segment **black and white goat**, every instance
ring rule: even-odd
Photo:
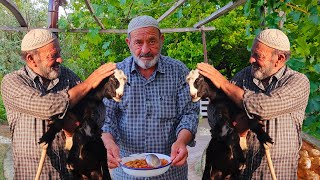
[[[211,179],[238,179],[240,173],[245,167],[245,158],[242,149],[246,147],[246,142],[240,144],[240,137],[234,125],[236,120],[240,118],[247,118],[244,110],[240,109],[223,91],[215,87],[215,85],[207,78],[199,74],[199,70],[191,70],[186,79],[190,87],[190,94],[193,102],[195,102],[201,99],[209,98],[210,101],[208,107],[214,107],[214,112],[210,112],[208,108],[208,122],[211,128],[211,135],[212,137],[206,151],[206,161],[205,168],[202,179],[204,180]],[[249,120],[248,123],[250,130],[257,134],[259,141],[265,145],[268,164],[272,175],[273,168],[269,152],[269,148],[273,142],[269,135],[263,130],[263,125],[254,120]],[[241,139],[245,141],[245,136]]]
[[[103,124],[105,115],[105,109],[102,100],[105,97],[119,102],[122,96],[127,79],[123,71],[116,69],[114,74],[106,78],[100,83],[98,87],[92,90],[74,107],[68,111],[64,119],[79,122],[79,125],[76,129],[72,137],[71,146],[67,161],[67,168],[72,172],[74,179],[112,180],[111,179],[107,165],[107,153],[101,137],[101,128]],[[49,125],[49,129],[42,137],[39,142],[41,144],[47,146],[51,143],[55,136],[55,134],[61,130],[63,125],[56,122],[64,122],[60,120],[54,121]],[[46,149],[42,153],[36,178],[39,178],[42,168]]]

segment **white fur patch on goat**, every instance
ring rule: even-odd
[[[71,137],[67,136],[66,137],[65,149],[67,150],[70,150],[73,144],[72,135]]]
[[[220,136],[222,137],[227,136],[229,129],[227,126],[228,125],[223,125],[222,127]]]
[[[246,136],[242,137],[240,135],[240,143],[239,141],[240,146],[243,151],[248,150],[247,141],[246,140]]]
[[[186,80],[189,85],[190,90],[190,94],[192,98],[193,103],[194,102],[198,102],[196,101],[200,100],[200,97],[197,96],[198,90],[194,87],[194,83],[199,76],[199,70],[195,69],[197,70],[191,70],[186,78]]]
[[[115,78],[119,81],[119,86],[116,90],[116,96],[112,98],[117,102],[120,102],[120,100],[123,95],[124,91],[124,87],[127,82],[127,77],[122,70],[115,69],[115,73],[114,74]]]

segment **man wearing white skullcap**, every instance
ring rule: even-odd
[[[68,68],[61,66],[62,60],[60,53],[60,48],[57,36],[48,30],[42,29],[33,29],[26,34],[21,43],[22,58],[26,64],[20,69],[4,76],[1,85],[1,92],[6,111],[9,124],[12,135],[12,142],[14,166],[14,179],[34,179],[39,164],[41,149],[38,141],[47,130],[49,120],[58,118],[62,121],[68,109],[72,107],[92,89],[96,87],[104,78],[112,74],[117,65],[112,63],[103,65],[91,74],[85,81],[81,82],[80,78]],[[64,148],[66,138],[70,138],[74,129],[74,122],[66,121],[63,123],[70,126],[64,126],[64,130],[58,133],[52,143],[48,147],[47,154],[40,179],[72,179],[71,175],[66,168],[67,151]]]
[[[305,110],[307,105],[310,88],[308,79],[305,75],[291,69],[286,64],[290,57],[290,43],[288,37],[281,31],[277,29],[267,29],[260,32],[255,39],[251,51],[251,56],[249,60],[251,66],[245,68],[237,74],[230,82],[213,67],[209,64],[201,63],[197,65],[201,74],[209,78],[215,85],[226,93],[239,107],[243,108],[249,118],[237,120],[236,128],[245,124],[247,120],[252,121],[261,120],[267,132],[274,142],[270,152],[277,179],[288,179],[292,180],[297,179],[297,174],[299,151],[302,143],[301,134],[302,123],[304,119]],[[266,160],[264,147],[259,141],[255,133],[248,131],[239,133],[247,138],[246,162],[246,167],[238,179],[271,179],[271,175]],[[213,109],[216,107],[208,107],[208,111]]]
[[[131,56],[118,63],[117,67],[123,70],[129,79],[130,86],[126,87],[123,98],[126,100],[118,104],[108,100],[105,101],[107,115],[105,121],[102,138],[108,151],[108,168],[117,168],[112,171],[113,179],[146,179],[134,177],[123,172],[122,168],[119,167],[120,157],[124,157],[133,154],[151,152],[165,154],[171,156],[172,162],[171,166],[167,172],[161,175],[149,179],[174,179],[183,180],[188,179],[188,168],[186,160],[188,156],[187,145],[194,146],[194,138],[196,133],[198,122],[199,104],[192,102],[185,79],[186,76],[189,72],[188,68],[180,61],[161,55],[161,50],[164,39],[164,37],[160,30],[157,20],[150,16],[139,16],[132,19],[128,26],[128,35],[126,42],[131,52]]]

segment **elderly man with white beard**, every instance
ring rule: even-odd
[[[74,179],[66,167],[67,156],[69,152],[65,148],[66,138],[71,138],[76,126],[76,122],[70,119],[65,118],[66,112],[73,107],[93,89],[97,87],[103,79],[113,74],[116,67],[116,63],[109,63],[102,65],[98,68],[82,82],[76,74],[66,67],[62,65],[63,59],[60,54],[61,50],[58,37],[50,31],[45,29],[33,29],[28,32],[21,41],[21,56],[25,65],[19,69],[5,75],[1,83],[1,94],[6,109],[6,113],[12,136],[12,147],[14,167],[14,179],[35,179],[41,155],[41,146],[38,144],[39,140],[48,129],[48,124],[53,120],[63,121],[64,126],[62,131],[58,132],[53,141],[49,143],[42,172],[40,178],[42,180],[61,179],[65,180]]]
[[[109,168],[115,168],[112,173],[113,179],[138,179],[138,178],[125,174],[119,166],[120,158],[133,154],[150,152],[166,154],[172,157],[172,167],[164,174],[149,179],[187,179],[188,172],[188,168],[186,160],[188,156],[187,145],[194,146],[194,140],[198,124],[199,103],[192,103],[189,91],[185,78],[189,72],[188,68],[180,61],[161,55],[161,50],[164,38],[160,31],[158,23],[153,17],[147,16],[140,16],[132,19],[128,26],[128,35],[126,42],[130,50],[132,55],[121,62],[117,64],[117,68],[123,70],[127,76],[129,85],[125,87],[124,95],[121,102],[117,103],[112,100],[105,100],[106,110],[106,117],[102,137],[108,153],[108,164]]]
[[[204,63],[199,63],[197,67],[200,73],[211,80],[213,84],[227,95],[241,108],[245,110],[250,120],[260,120],[265,127],[265,131],[270,135],[274,142],[270,152],[274,167],[277,179],[288,179],[293,180],[297,179],[297,174],[299,153],[302,143],[301,131],[310,90],[310,84],[308,78],[303,74],[289,68],[285,63],[289,60],[291,55],[289,38],[279,29],[265,29],[258,34],[254,40],[249,61],[251,65],[245,68],[236,74],[230,82],[216,69],[211,65]],[[258,179],[260,180],[271,179],[270,173],[265,156],[264,146],[259,141],[256,135],[250,132],[240,134],[247,138],[246,164],[246,168],[238,179]],[[237,121],[236,127],[243,127],[248,118],[244,118]],[[208,113],[213,112],[215,107],[208,106]]]

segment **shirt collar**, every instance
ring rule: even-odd
[[[30,67],[26,65],[25,67],[26,71],[30,78],[34,80],[34,82],[36,78],[37,78],[41,79],[38,74],[35,73]]]
[[[278,72],[274,74],[272,78],[276,78],[278,80],[283,76],[286,69],[286,65],[284,66],[280,69],[279,70]]]

